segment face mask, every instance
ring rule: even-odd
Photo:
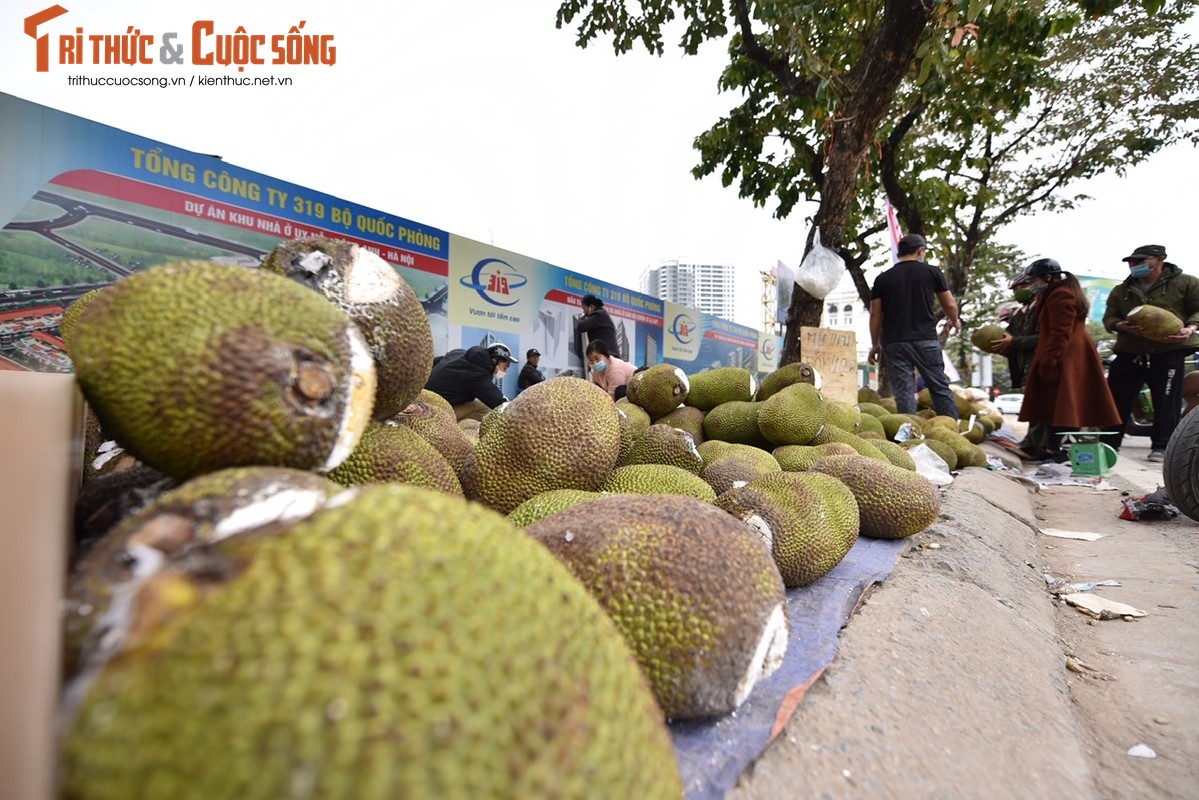
[[[1034,296],[1034,292],[1030,288],[1016,289],[1013,294],[1015,300],[1022,304],[1026,304],[1032,300]]]
[[[1147,276],[1152,271],[1147,263],[1142,263],[1130,268],[1130,275],[1134,278],[1142,278]]]
[[[591,365],[591,369],[596,372],[603,372],[606,368],[607,364],[607,360],[602,360]]]
[[[506,367],[497,367],[493,373],[493,380],[499,380],[503,378],[507,371]]]
[[[1030,287],[1029,291],[1035,296],[1037,296],[1044,292],[1048,288],[1048,284],[1035,284]]]

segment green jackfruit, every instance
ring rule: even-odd
[[[877,434],[881,438],[886,438],[886,434],[885,429],[881,422],[878,418],[866,413],[862,413],[859,419],[859,428],[858,435],[863,436],[867,433]]]
[[[763,402],[758,417],[758,426],[763,436],[774,445],[806,445],[818,433],[828,420],[829,405],[817,388],[807,383],[796,383],[782,389]]]
[[[65,309],[59,324],[59,332],[67,348],[68,353],[70,353],[70,344],[76,323],[83,310],[107,287],[101,287],[91,290],[80,296]]]
[[[859,402],[859,410],[865,415],[880,417],[892,413],[882,406],[871,402]]]
[[[704,425],[705,439],[712,439],[770,449],[771,443],[763,434],[759,426],[759,413],[765,404],[758,402],[731,401],[720,405],[705,414]]]
[[[335,468],[353,449],[370,417],[375,390],[374,365],[357,325],[325,298],[282,277],[258,270],[200,262],[181,262],[133,274],[108,287],[82,311],[72,335],[72,354],[77,381],[105,430],[139,460],[181,480],[228,466],[271,465],[325,471]]]
[[[769,452],[759,447],[717,440],[707,440],[696,448],[704,460],[705,468],[718,458],[730,455],[749,460],[767,468],[773,459]]]
[[[437,449],[411,427],[376,422],[368,426],[354,452],[338,467],[327,474],[329,478],[345,486],[392,482],[421,486],[459,496],[463,496],[463,490],[455,471]]]
[[[541,493],[523,502],[507,515],[508,520],[517,527],[525,527],[543,518],[587,500],[594,499],[602,496],[600,493],[573,489],[558,489]]]
[[[1155,341],[1164,341],[1167,336],[1179,334],[1184,325],[1183,321],[1169,310],[1161,307],[1150,305],[1139,305],[1130,310],[1126,316],[1126,321],[1132,324],[1141,326],[1143,330],[1140,336]]]
[[[850,433],[857,433],[861,428],[861,422],[862,412],[854,405],[841,401],[825,401],[828,409],[827,423],[835,425]]]
[[[428,318],[416,294],[391,265],[369,250],[347,241],[314,237],[283,242],[263,259],[262,269],[284,276],[321,294],[351,317],[363,333],[375,363],[377,382],[373,418],[381,421],[397,414],[416,398],[428,380],[432,365],[434,345]]]
[[[800,362],[793,362],[783,366],[771,373],[762,381],[755,398],[759,401],[764,401],[788,386],[798,383],[804,383],[812,385],[816,388],[820,388],[820,377],[817,371],[811,365]]]
[[[533,496],[552,489],[596,490],[615,465],[620,449],[620,425],[618,412],[607,393],[594,383],[571,377],[560,377],[543,381],[525,390],[504,406],[469,455],[459,475],[467,496],[505,514]]]
[[[645,410],[653,420],[663,416],[686,402],[689,391],[689,379],[681,369],[670,364],[662,363],[636,373],[631,377],[627,385],[627,399]]]
[[[659,464],[676,466],[698,475],[703,468],[703,461],[690,434],[680,429],[661,424],[653,424],[632,446],[627,456],[618,462],[619,466],[634,464]]]
[[[784,445],[777,448],[773,451],[773,455],[783,470],[797,472],[808,470],[815,461],[827,455],[858,454],[857,450],[850,445],[840,442],[831,442],[819,445]]]
[[[935,485],[918,473],[895,466],[888,462],[857,456],[825,456],[814,463],[811,470],[831,475],[847,484],[858,504],[861,524],[860,531],[862,536],[883,539],[898,539],[911,536],[924,530],[936,520],[941,504],[940,495]]]
[[[644,433],[652,423],[652,421],[648,413],[641,407],[632,403],[626,397],[619,400],[614,404],[625,413],[629,420],[634,433],[638,436]]]
[[[449,464],[456,473],[463,465],[467,456],[474,447],[474,443],[458,425],[452,410],[447,413],[439,407],[417,401],[410,404],[404,410],[385,421],[385,424],[411,429],[432,446]]]
[[[1006,335],[1006,329],[1001,326],[996,324],[982,326],[976,329],[971,333],[970,338],[971,343],[978,349],[988,353],[994,352],[991,348],[994,341],[1001,339]]]
[[[693,406],[683,405],[663,416],[654,420],[653,424],[662,424],[681,429],[690,434],[697,445],[701,444],[705,439],[703,431],[703,421],[706,413]]]
[[[888,459],[871,443],[853,434],[831,425],[825,425],[809,444],[820,445],[835,442],[846,444],[855,449],[860,454],[889,464]]]
[[[87,659],[104,655],[103,642],[121,629],[113,621],[112,604],[125,601],[154,564],[181,554],[190,548],[271,525],[284,524],[305,518],[343,491],[343,487],[326,478],[301,470],[267,467],[238,467],[205,474],[165,492],[115,526],[88,551],[69,580],[63,610],[65,675],[74,675]]]
[[[711,503],[715,501],[715,493],[711,486],[695,473],[675,466],[655,464],[635,464],[616,468],[597,488],[598,491],[612,494],[663,495],[677,495],[690,497]]]
[[[887,440],[873,441],[872,445],[878,449],[892,464],[898,467],[914,471],[916,470],[916,464],[905,448],[895,442]]]
[[[869,387],[864,386],[858,388],[857,399],[859,404],[868,403],[881,406],[881,402],[882,398],[876,390]]]
[[[689,405],[706,412],[725,402],[753,400],[758,387],[755,377],[749,370],[738,367],[720,367],[689,375],[690,387],[687,401]]]
[[[906,450],[910,450],[920,445],[925,445],[944,461],[949,471],[957,470],[957,456],[952,446],[936,439],[924,439],[922,440],[912,440],[903,444]]]
[[[756,535],[730,515],[691,498],[658,496],[654,497],[609,497],[585,502],[528,526],[527,533],[564,562],[615,620],[645,673],[665,714],[675,720],[731,713],[743,702],[759,679],[771,673],[783,661],[788,633],[784,587],[775,566]],[[604,796],[619,796],[604,786]]]
[[[704,467],[699,476],[712,487],[717,496],[727,491],[763,475],[782,470],[777,461],[771,454],[757,448],[738,445],[755,455],[737,451],[720,456]]]
[[[68,798],[229,798],[340,797],[367,800],[401,797],[645,797],[677,800],[684,791],[663,716],[618,629],[587,591],[544,549],[495,513],[457,498],[410,486],[377,485],[276,535],[235,537],[191,553],[186,561],[169,564],[144,584],[131,607],[138,611],[122,650],[99,671],[75,708],[60,756],[61,793]]]
[[[858,538],[860,522],[857,503],[848,486],[832,476],[813,472],[779,472],[762,476],[719,496],[716,504],[747,524],[761,536],[769,549],[787,588],[806,586],[828,573],[843,559]]]

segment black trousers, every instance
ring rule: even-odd
[[[1118,450],[1131,417],[1134,402],[1143,384],[1148,384],[1153,405],[1154,420],[1151,436],[1151,449],[1165,449],[1181,415],[1184,363],[1189,351],[1175,350],[1149,355],[1117,354],[1109,367],[1108,385],[1122,420],[1121,430],[1107,439],[1107,443]]]

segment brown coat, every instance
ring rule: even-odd
[[[1079,317],[1077,300],[1068,287],[1060,282],[1049,286],[1037,301],[1039,338],[1026,382],[1024,399],[1019,416],[1020,420],[1043,424],[1058,429],[1077,430],[1085,426],[1109,430],[1119,429],[1121,419],[1110,393],[1095,344],[1085,329],[1085,320]]]

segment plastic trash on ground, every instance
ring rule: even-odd
[[[916,464],[916,471],[939,487],[950,485],[954,480],[949,470],[948,464],[930,448],[922,444],[910,449],[908,453]]]
[[[1166,491],[1163,487],[1159,487],[1156,491],[1140,497],[1124,499],[1118,518],[1132,521],[1143,520],[1148,521],[1170,519],[1180,514],[1179,510],[1170,500]]]

